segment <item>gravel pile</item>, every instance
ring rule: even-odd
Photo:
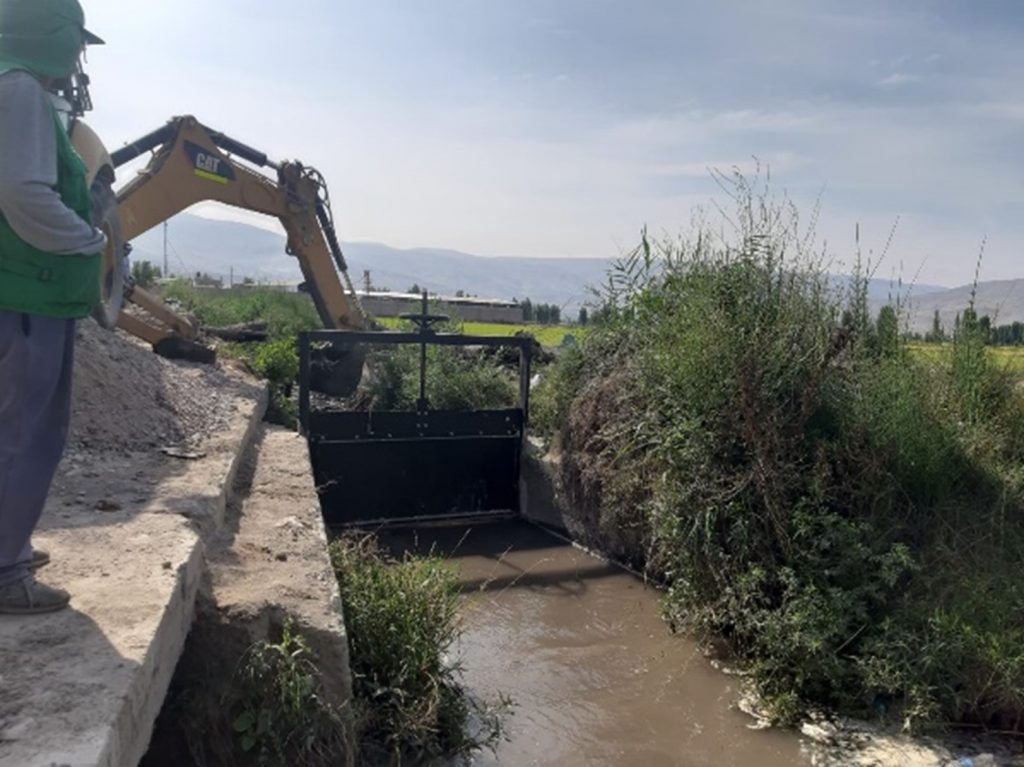
[[[240,396],[255,397],[258,390],[255,382],[236,373],[230,373],[219,367],[167,360],[156,355],[145,345],[119,333],[104,330],[90,320],[78,323],[70,448],[123,453],[154,450],[163,447],[194,447],[228,423],[233,401]]]

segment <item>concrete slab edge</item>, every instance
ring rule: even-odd
[[[156,719],[162,707],[195,615],[195,604],[205,563],[205,548],[203,537],[199,534],[187,563],[178,569],[178,587],[162,618],[159,629],[128,694],[117,720],[113,725],[109,740],[97,767],[136,767],[148,748]],[[269,403],[269,389],[264,387],[253,409],[240,442],[225,474],[212,516],[216,528],[223,524],[227,503],[243,459],[257,434]]]
[[[136,767],[148,749],[154,723],[162,707],[175,669],[194,618],[195,604],[204,566],[203,545],[198,536],[190,557],[177,571],[177,586],[161,620],[160,625],[128,692],[101,759],[97,764],[101,767]]]
[[[218,530],[224,523],[228,501],[233,490],[238,473],[245,455],[257,435],[268,408],[270,394],[268,386],[263,386],[260,396],[250,417],[240,443],[239,449],[234,455],[228,468],[225,480],[221,487],[221,491],[216,500],[211,518],[214,530]]]

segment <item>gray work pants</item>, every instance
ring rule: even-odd
[[[26,577],[31,553],[31,536],[40,518],[51,483],[66,442],[70,416],[74,336],[74,321],[0,310],[0,588]]]

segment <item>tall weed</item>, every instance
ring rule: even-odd
[[[749,663],[755,682],[780,719],[794,719],[809,704],[863,714],[884,711],[912,726],[949,722],[1020,723],[1024,690],[1020,588],[1012,584],[1024,543],[1023,412],[1011,378],[989,364],[972,312],[967,312],[951,346],[941,359],[915,359],[897,335],[894,310],[875,323],[867,310],[867,269],[858,265],[852,284],[840,290],[794,208],[737,176],[728,186],[735,204],[718,228],[699,222],[692,238],[657,242],[647,239],[617,266],[601,294],[603,319],[551,380],[559,389],[546,418],[561,434],[563,481],[598,545],[668,581],[665,611],[671,622],[720,635]]]
[[[359,714],[358,728],[362,757],[372,763],[386,760],[393,764],[418,763],[441,756],[466,755],[477,748],[493,745],[501,734],[500,707],[492,707],[471,699],[458,684],[459,668],[446,657],[458,634],[459,581],[456,572],[439,557],[408,557],[396,561],[379,550],[373,537],[341,537],[331,544],[330,553],[341,591],[349,640],[353,686]]]

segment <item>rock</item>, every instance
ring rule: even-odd
[[[992,753],[983,753],[976,756],[960,759],[960,763],[966,767],[998,767],[998,763]]]
[[[805,722],[801,727],[801,732],[804,736],[821,743],[825,743],[833,741],[837,735],[837,728],[830,723],[822,721],[823,722]]]

